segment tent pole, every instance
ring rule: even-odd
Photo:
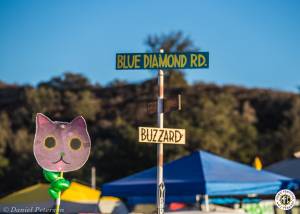
[[[200,197],[202,196],[198,194],[196,196],[196,206],[197,210],[201,210]]]
[[[209,212],[209,197],[206,193],[204,196],[205,202],[205,211],[208,212]]]

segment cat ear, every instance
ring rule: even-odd
[[[85,119],[81,116],[79,116],[77,117],[71,121],[71,125],[73,126],[77,126],[82,128],[86,128],[86,124]]]
[[[36,118],[36,125],[39,127],[49,123],[52,123],[52,120],[48,118],[48,117],[41,113],[37,113]]]

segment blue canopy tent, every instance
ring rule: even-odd
[[[292,159],[289,159],[277,162],[265,168],[265,170],[282,175],[290,177],[295,179],[300,180],[300,171],[298,170],[300,167],[300,159],[296,158]]]
[[[290,187],[294,184],[292,179],[290,178],[265,171],[259,171],[249,166],[225,159],[207,152],[202,151],[198,151],[189,155],[164,165],[164,180],[166,188],[166,202],[177,201],[184,201],[194,199],[196,195],[222,196],[245,195],[251,194],[268,195],[277,193],[280,189]],[[131,199],[141,200],[138,202],[154,202],[156,194],[156,167],[132,175],[103,185],[102,190],[103,195],[108,195]]]

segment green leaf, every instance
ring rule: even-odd
[[[45,170],[43,170],[43,174],[45,179],[49,182],[52,182],[56,180],[56,178],[57,180],[59,176],[59,172],[52,172]]]

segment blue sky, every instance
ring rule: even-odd
[[[147,35],[167,33],[179,30],[183,31],[201,50],[210,52],[210,68],[206,70],[185,70],[187,78],[191,83],[197,81],[212,82],[220,84],[233,84],[251,87],[261,87],[292,91],[296,91],[300,83],[300,12],[300,1],[294,0],[243,0],[183,0],[120,1],[92,0],[85,1],[71,0],[25,0],[0,0],[0,80],[10,83],[22,83],[36,84],[68,71],[82,73],[87,76],[90,80],[104,85],[117,78],[133,82],[144,80],[152,76],[149,71],[115,71],[115,53],[120,52],[144,52],[147,48],[144,43]]]

